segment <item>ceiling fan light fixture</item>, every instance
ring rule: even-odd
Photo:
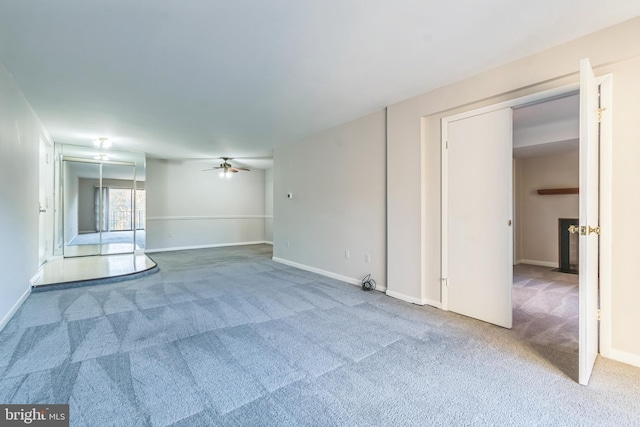
[[[223,157],[223,163],[221,163],[219,167],[213,167],[209,169],[204,169],[203,171],[221,170],[220,175],[221,178],[229,178],[235,173],[242,171],[250,171],[249,168],[233,166],[227,161],[232,159],[230,158]]]
[[[112,142],[107,137],[100,137],[98,138],[93,140],[93,145],[99,148],[105,148],[103,149],[110,148],[112,144]]]

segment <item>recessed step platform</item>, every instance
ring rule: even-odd
[[[118,282],[140,278],[158,271],[158,265],[145,254],[123,254],[117,255],[91,256],[72,258],[66,258],[49,261],[42,266],[36,279],[32,284],[32,292],[62,289]]]

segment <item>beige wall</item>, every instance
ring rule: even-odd
[[[577,82],[580,59],[589,57],[598,75],[613,73],[613,168],[613,229],[609,230],[613,246],[612,322],[612,347],[615,357],[640,365],[640,342],[637,332],[640,321],[640,286],[636,286],[640,278],[640,249],[639,240],[640,229],[630,226],[640,215],[640,192],[636,190],[640,177],[640,121],[640,81],[640,17],[489,71],[472,78],[415,97],[388,107],[387,173],[389,254],[388,290],[415,302],[440,301],[440,118],[510,99]]]
[[[630,355],[640,355],[640,335],[638,331],[640,323],[640,227],[634,227],[640,217],[640,82],[640,57],[636,59],[615,65],[606,70],[613,73],[613,135],[612,230],[613,258],[612,275],[612,349],[621,352],[618,358],[623,359]]]
[[[566,153],[552,156],[517,159],[516,164],[516,213],[517,217],[516,244],[516,252],[518,262],[558,267],[558,218],[579,218],[579,195],[537,195],[537,189],[554,188],[577,188],[579,184],[579,153],[577,149]]]
[[[312,136],[300,143],[277,147],[274,153],[274,257],[335,275],[356,284],[369,272],[381,290],[386,286],[385,225],[385,128],[386,116],[383,110]],[[345,250],[350,251],[350,259],[345,258]],[[293,199],[287,199],[287,193],[293,193]],[[364,261],[367,253],[370,257],[370,262]]]

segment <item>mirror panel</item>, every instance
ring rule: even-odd
[[[62,144],[55,144],[55,192],[54,215],[55,219],[54,236],[54,256],[76,256],[139,252],[143,252],[145,248],[145,227],[146,223],[145,200],[146,159],[144,153],[104,150],[88,146],[78,146]],[[123,196],[119,190],[128,190],[131,195],[131,220],[127,220],[127,196]],[[118,214],[108,207],[109,197],[119,197]],[[115,243],[111,238],[117,236],[105,234],[116,231],[122,232]],[[88,235],[95,233],[92,243],[75,244],[90,239]],[[96,196],[104,210],[101,214],[96,207]],[[69,182],[65,184],[65,174],[69,174]],[[102,173],[103,182],[100,186],[100,169]],[[97,219],[102,215],[102,223]],[[65,215],[70,215],[65,221]]]
[[[105,227],[102,233],[102,255],[110,254],[133,253],[135,249],[134,244],[137,232],[135,223],[136,203],[135,194],[136,190],[135,179],[135,166],[103,163],[102,168],[102,175],[103,211]]]
[[[95,196],[92,188],[87,189],[83,188],[83,183],[89,181],[99,182],[101,165],[93,163],[88,163],[64,160],[63,165],[63,189],[62,193],[63,203],[62,215],[63,223],[63,240],[64,244],[63,255],[69,257],[99,255],[101,250],[100,233],[100,226],[96,212],[99,207],[97,193]]]

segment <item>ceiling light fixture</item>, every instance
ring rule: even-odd
[[[202,170],[204,171],[221,170],[220,177],[226,178],[230,178],[235,173],[242,171],[250,171],[250,169],[242,167],[233,167],[228,161],[232,159],[227,157],[222,157],[223,161],[219,166],[208,169]]]
[[[105,149],[111,147],[112,144],[108,137],[100,137],[92,141],[94,146]]]

